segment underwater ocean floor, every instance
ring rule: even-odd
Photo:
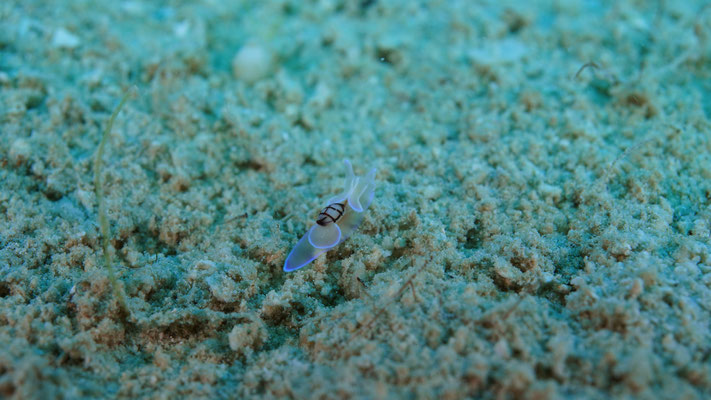
[[[711,397],[711,10],[705,1],[417,1],[403,0],[145,1],[1,1],[0,6],[0,399],[180,398],[272,398],[699,399]],[[285,258],[317,218],[326,201],[343,190],[343,159],[351,160],[356,176],[376,168],[374,199],[353,235],[301,269],[284,273]],[[128,96],[106,140],[100,167],[94,160],[111,115],[126,92]],[[102,235],[101,214],[109,222]]]

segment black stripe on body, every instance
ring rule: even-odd
[[[320,212],[318,217],[316,221],[320,226],[325,226],[331,223],[334,223],[340,219],[343,214],[345,210],[345,203],[332,203],[326,207]]]

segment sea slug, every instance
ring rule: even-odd
[[[348,160],[344,160],[347,171],[345,182],[345,188],[343,193],[328,200],[317,218],[315,223],[299,241],[289,254],[285,261],[284,271],[289,272],[302,268],[327,250],[346,240],[357,228],[363,220],[364,212],[372,202],[374,194],[376,168],[371,169],[365,177],[358,177],[354,175],[352,165]]]

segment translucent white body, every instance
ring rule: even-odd
[[[358,227],[362,221],[364,212],[369,206],[373,199],[375,184],[374,180],[376,171],[373,167],[365,177],[358,177],[354,175],[351,163],[347,160],[343,160],[346,165],[347,173],[344,192],[328,200],[325,206],[337,203],[345,204],[343,215],[336,222],[332,222],[325,225],[314,224],[299,241],[289,254],[284,265],[284,271],[288,272],[296,270],[306,265],[329,249],[346,240]]]

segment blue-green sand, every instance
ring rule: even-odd
[[[0,399],[206,398],[431,399],[700,399],[711,397],[711,7],[705,1],[440,1],[380,0],[166,1],[0,1]],[[374,198],[353,235],[299,270],[283,272],[286,256],[313,224],[328,199],[343,191],[343,159],[350,159],[357,177],[376,169]],[[98,152],[111,117],[125,93],[130,93]],[[99,202],[105,210],[106,229],[102,230]]]

